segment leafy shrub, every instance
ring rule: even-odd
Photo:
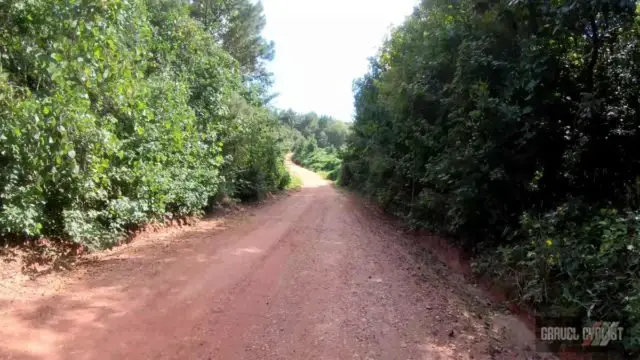
[[[230,116],[227,127],[228,134],[225,138],[224,154],[226,159],[224,171],[227,175],[226,180],[233,192],[229,195],[245,200],[262,200],[267,193],[286,188],[288,173],[283,163],[284,155],[287,150],[280,132],[282,130],[278,119],[265,109],[252,106],[243,98],[235,95],[230,103],[229,108]]]
[[[209,30],[191,15],[191,6],[181,1],[99,1],[67,2],[55,0],[7,1],[0,12],[0,202],[0,235],[69,237],[78,243],[94,248],[112,245],[128,228],[156,219],[197,214],[225,190],[242,197],[258,197],[284,184],[283,150],[278,142],[278,121],[265,110],[258,94],[250,91],[237,60],[219,46]]]
[[[536,307],[540,312],[548,315],[560,313],[566,316],[580,316],[592,319],[621,319],[626,330],[625,337],[629,348],[639,346],[640,335],[640,212],[634,211],[619,212],[614,209],[595,209],[579,203],[568,203],[540,216],[524,215],[522,221],[523,240],[513,244],[503,245],[480,256],[476,264],[476,270],[501,279],[503,283],[512,284],[515,297]]]
[[[327,179],[333,180],[337,180],[341,163],[337,150],[333,148],[321,148],[317,146],[314,138],[304,141],[298,143],[294,149],[293,161],[294,161],[302,166],[321,173],[324,174]]]

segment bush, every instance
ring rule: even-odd
[[[260,197],[284,183],[283,150],[278,142],[278,122],[247,87],[237,61],[219,46],[203,24],[191,17],[189,4],[179,1],[105,1],[64,2],[53,0],[8,2],[0,12],[0,221],[0,235],[67,237],[91,248],[110,246],[129,228],[155,219],[198,214],[224,190],[245,198]]]
[[[640,211],[619,212],[614,209],[595,209],[579,203],[568,203],[540,216],[524,215],[522,221],[523,240],[513,244],[503,245],[480,256],[476,264],[476,270],[496,278],[507,284],[513,284],[513,297],[532,305],[541,313],[549,315],[558,314],[596,319],[622,319],[628,348],[637,348],[640,344]]]
[[[293,161],[302,166],[323,174],[325,178],[332,180],[337,180],[341,164],[341,160],[337,151],[333,148],[321,148],[317,146],[314,138],[309,139],[298,143],[298,144],[294,149]]]

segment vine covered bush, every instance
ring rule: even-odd
[[[282,162],[284,148],[279,144],[278,121],[266,110],[239,62],[219,45],[214,31],[192,15],[191,5],[178,0],[94,0],[3,0],[0,9],[0,234],[6,237],[65,237],[94,249],[112,245],[131,227],[156,219],[197,214],[215,199],[224,196],[256,198],[287,184]]]
[[[356,117],[344,156],[340,182],[368,195],[415,226],[455,236],[474,254],[479,272],[496,275],[512,289],[513,298],[527,303],[541,314],[624,321],[626,346],[638,348],[640,336],[640,264],[638,260],[638,178],[640,167],[640,11],[636,1],[579,0],[545,1],[504,0],[480,1],[423,0],[401,27],[396,28],[372,62],[369,73],[355,83]]]

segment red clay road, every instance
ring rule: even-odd
[[[377,218],[354,197],[338,190],[312,172],[288,164],[305,182],[301,190],[246,211],[243,218],[235,220],[204,220],[193,226],[151,235],[137,243],[109,252],[82,270],[73,271],[64,284],[36,296],[12,296],[5,291],[0,298],[0,359],[414,359],[521,359],[538,357],[530,348],[531,335],[516,319],[490,309],[480,293],[462,278],[443,269],[442,264],[419,262],[402,240],[403,234]]]

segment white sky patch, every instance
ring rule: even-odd
[[[264,33],[265,38],[276,42],[276,53],[274,61],[269,66],[269,70],[275,74],[275,83],[273,91],[281,94],[271,103],[280,108],[304,112],[314,111],[319,114],[329,115],[342,120],[351,121],[353,114],[353,99],[352,86],[353,80],[365,74],[368,69],[368,57],[375,55],[392,26],[400,25],[419,0],[263,0],[267,23]]]

